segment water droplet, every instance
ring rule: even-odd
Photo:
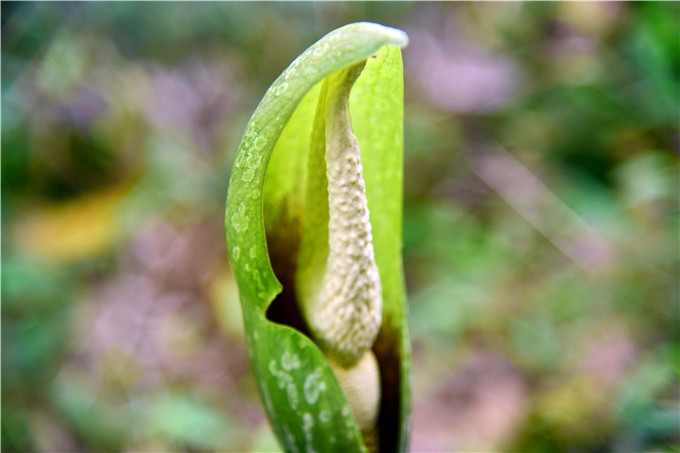
[[[246,132],[242,140],[240,147],[240,149],[248,150],[251,146],[253,142],[257,135],[257,134],[253,128],[249,128]],[[243,166],[245,160],[247,156],[243,153],[239,153],[235,165],[238,169],[242,164]]]
[[[288,83],[286,82],[284,82],[276,88],[275,93],[274,91],[275,96],[279,96],[285,92],[288,88]]]
[[[264,285],[263,285],[261,276],[259,271],[256,269],[257,270],[253,270],[253,275],[252,275],[254,282],[255,280],[256,285],[259,290],[263,290],[264,289]]]
[[[252,145],[254,150],[259,151],[267,144],[267,140],[264,136],[259,136],[254,140]],[[259,155],[258,157],[258,162],[259,160]]]
[[[305,381],[303,388],[306,400],[310,404],[314,404],[318,400],[320,391],[325,390],[325,384],[321,380],[322,376],[321,369],[317,369],[314,373],[308,375]]]
[[[262,386],[262,394],[264,402],[265,407],[269,413],[273,413],[273,407],[269,393],[266,386]]]
[[[244,171],[242,175],[242,179],[247,182],[249,182],[253,180],[255,174],[255,170],[253,167],[249,167]]]
[[[320,56],[326,51],[327,47],[328,46],[322,45],[313,50],[312,54],[315,56]]]
[[[281,358],[281,363],[284,370],[288,371],[299,368],[300,364],[300,361],[297,355],[293,354],[289,351],[285,351]]]
[[[254,139],[257,135],[257,133],[253,128],[249,128],[244,135],[243,139],[244,143],[250,145]]]
[[[313,419],[313,416],[309,413],[304,413],[303,416],[303,426],[307,429],[312,428],[314,423]]]
[[[268,366],[270,373],[276,377],[279,389],[285,389],[289,401],[293,410],[297,409],[299,398],[298,391],[294,384],[294,380],[291,375],[282,370],[277,369],[275,360],[271,360]]]
[[[290,73],[294,72],[298,65],[299,66],[301,61],[301,57],[298,57],[291,63],[287,69]]]
[[[314,451],[312,444],[312,430],[314,423],[313,416],[309,413],[304,413],[302,419],[303,417],[303,432],[305,440],[306,450],[307,453],[313,453]]]
[[[241,247],[237,246],[233,248],[232,253],[234,261],[238,261],[240,256],[240,248]]]
[[[319,418],[321,422],[326,423],[329,421],[329,415],[327,411],[326,410],[322,410],[319,414]]]
[[[266,143],[266,139],[262,139],[258,137],[253,144],[253,146],[247,156],[245,160],[246,168],[242,174],[242,180],[248,182],[252,181],[259,166],[261,158],[261,155],[258,151],[257,146],[264,146],[264,143]]]
[[[295,451],[297,450],[295,442],[295,439],[288,428],[285,425],[283,428],[285,437],[286,445],[286,451]]]
[[[237,208],[235,213],[230,218],[232,226],[237,232],[241,232],[245,231],[248,227],[248,221],[246,212],[246,208],[243,204]]]
[[[257,257],[257,248],[256,246],[252,246],[249,253],[251,258],[254,259]]]
[[[298,401],[298,393],[297,389],[294,384],[293,380],[291,376],[283,373],[281,373],[279,377],[281,378],[280,385],[281,389],[284,382],[285,386],[287,392],[288,398],[291,404],[292,409],[295,410],[297,409]]]

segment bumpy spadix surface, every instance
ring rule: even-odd
[[[329,95],[326,106],[326,160],[329,198],[329,254],[325,273],[314,302],[306,308],[306,314],[311,330],[327,354],[343,366],[349,367],[355,364],[371,346],[381,325],[382,297],[379,273],[375,260],[365,185],[362,175],[359,144],[352,131],[349,110],[349,91],[365,65],[361,63],[336,74],[329,88]]]

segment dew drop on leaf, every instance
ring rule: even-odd
[[[274,91],[275,96],[278,96],[284,93],[288,88],[288,83],[284,82],[276,88],[275,93]]]
[[[241,205],[236,212],[232,215],[230,219],[233,227],[237,232],[242,232],[246,230],[248,226],[246,211],[246,207],[243,205]]]

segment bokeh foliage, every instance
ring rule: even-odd
[[[330,29],[365,19],[404,29],[412,40],[404,52],[406,101],[404,254],[414,354],[413,450],[573,451],[578,450],[659,451],[678,449],[679,314],[678,309],[678,144],[680,57],[677,3],[511,3],[503,4],[379,2],[283,3],[2,3],[2,447],[4,451],[238,450],[267,451],[275,448],[250,376],[235,286],[225,257],[221,226],[229,172],[246,122],[268,86],[293,58]]]

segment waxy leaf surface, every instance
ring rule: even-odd
[[[272,304],[286,304],[285,297],[295,297],[295,285],[305,284],[305,273],[313,271],[328,253],[328,205],[324,157],[323,118],[316,113],[323,101],[322,81],[333,72],[367,59],[367,64],[351,93],[350,104],[353,128],[360,144],[376,257],[384,293],[383,324],[374,348],[381,370],[384,397],[379,424],[382,451],[405,451],[407,440],[410,357],[405,319],[403,275],[401,265],[401,218],[403,171],[403,89],[400,47],[406,44],[406,36],[401,31],[369,23],[359,23],[346,26],[328,34],[298,57],[271,86],[248,123],[232,172],[225,221],[229,257],[239,288],[251,361],[265,408],[277,436],[287,451],[364,451],[365,447],[350,408],[326,359],[314,342],[299,329],[269,320],[267,311]]]

